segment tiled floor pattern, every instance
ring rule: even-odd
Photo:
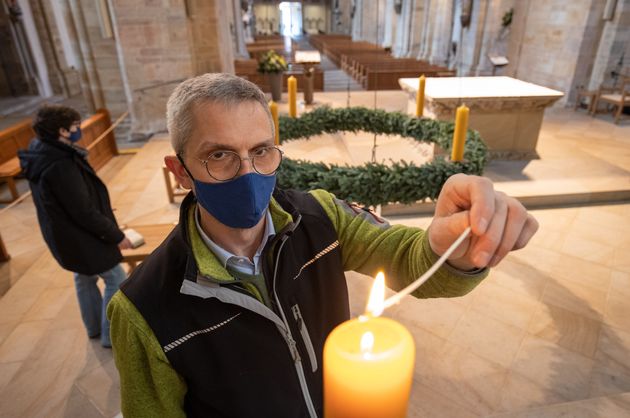
[[[630,412],[630,266],[630,203],[614,205],[542,210],[533,211],[542,228],[529,247],[511,255],[473,293],[458,299],[417,300],[409,299],[385,313],[410,328],[416,340],[416,368],[409,417],[564,417],[581,416],[628,417]],[[119,411],[118,377],[110,352],[86,337],[79,315],[70,273],[61,270],[43,247],[34,219],[32,203],[28,198],[18,207],[0,213],[0,227],[12,255],[19,248],[23,257],[14,257],[7,267],[16,273],[10,289],[0,301],[0,417],[114,417]],[[135,157],[117,157],[104,171],[120,223],[130,224],[176,221],[178,207],[167,203],[161,171],[162,157],[168,149],[168,142],[158,139],[147,143]],[[355,314],[363,310],[370,280],[351,272],[348,277]],[[619,162],[622,169],[629,149],[624,138],[612,138],[609,155],[601,152],[601,158]],[[423,217],[407,217],[391,221],[425,227],[431,219]]]

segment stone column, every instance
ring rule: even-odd
[[[392,52],[395,57],[406,57],[410,49],[410,41],[412,33],[412,14],[416,0],[402,0],[402,8],[401,13],[398,19],[394,43],[393,42]]]
[[[597,89],[603,83],[609,84],[613,81],[611,73],[615,73],[630,68],[630,1],[617,0],[617,2],[613,19],[605,22],[597,50],[593,65],[593,70],[588,85],[589,89]]]
[[[430,54],[430,47],[431,43],[433,26],[435,21],[435,12],[434,1],[430,0],[424,0],[424,9],[421,18],[422,20],[418,22],[421,31],[420,34],[418,49],[416,59],[424,60],[428,61]]]
[[[412,57],[417,58],[420,52],[422,40],[425,28],[425,12],[428,4],[428,0],[413,0],[410,6],[411,8],[411,31],[409,35],[409,45],[407,55],[407,57]]]
[[[352,0],[334,0],[333,14],[335,22],[335,24],[332,30],[333,33],[338,33],[347,34],[351,35],[352,31],[352,20],[350,14],[352,4]]]
[[[188,23],[191,30],[188,33],[195,74],[197,75],[209,72],[234,72],[234,60],[229,23],[229,11],[233,4],[232,0],[188,0],[190,10]]]
[[[453,26],[453,5],[452,1],[439,1],[432,6],[435,8],[436,12],[434,16],[433,35],[429,54],[429,61],[434,64],[441,65],[448,65],[449,58],[450,44]]]
[[[384,21],[384,29],[382,45],[385,47],[392,47],[393,41],[393,35],[395,23],[397,16],[394,12],[394,0],[385,0]]]
[[[232,0],[233,10],[233,19],[235,39],[236,43],[235,47],[236,55],[242,58],[249,58],[249,54],[247,51],[245,40],[245,34],[242,16],[241,4],[241,0]]]
[[[351,10],[352,14],[352,32],[351,30],[352,40],[356,41],[363,40],[363,29],[362,25],[363,9],[363,0],[353,0]]]
[[[183,2],[153,1],[140,4],[133,0],[111,0],[112,19],[119,52],[123,65],[123,76],[126,87],[128,104],[132,118],[132,132],[139,137],[165,130],[165,106],[168,97],[177,84],[195,73],[195,69],[192,54],[193,49],[188,36],[189,29],[187,19],[189,14],[195,11],[185,9]]]
[[[487,8],[487,13],[478,55],[478,63],[474,73],[476,75],[491,75],[493,71],[493,67],[488,57],[490,55],[507,56],[508,50],[507,46],[512,30],[511,25],[507,27],[503,27],[502,22],[504,15],[514,8],[516,0],[489,0]]]
[[[229,28],[229,13],[234,4],[231,0],[153,0],[140,3],[134,0],[110,0],[113,22],[128,103],[132,116],[132,133],[141,136],[165,130],[165,109],[166,101],[177,84],[189,77],[208,72],[233,72],[232,41]]]
[[[78,41],[80,57],[80,70],[83,94],[90,111],[94,111],[99,108],[107,107],[102,90],[102,86],[95,61],[93,49],[90,40],[88,25],[84,11],[79,4],[77,0],[70,0],[69,2],[72,14],[76,37]]]
[[[594,57],[596,43],[589,39],[593,24],[601,19],[601,7],[604,2],[597,0],[576,0],[569,2],[558,0],[547,0],[543,2],[530,1],[529,5],[522,15],[516,15],[520,10],[515,7],[515,25],[510,44],[510,52],[515,59],[507,69],[516,78],[565,92],[565,97],[560,101],[564,104],[574,90],[577,74],[581,78],[581,71],[591,65],[587,57]],[[515,4],[520,6],[520,1]]]
[[[463,29],[462,44],[457,47],[461,49],[461,56],[462,60],[461,65],[462,74],[458,74],[461,76],[475,75],[481,59],[481,52],[485,31],[488,12],[491,0],[474,0],[469,27]]]

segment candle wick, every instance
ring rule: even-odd
[[[431,268],[428,269],[424,274],[409,285],[397,293],[385,300],[383,306],[383,310],[400,302],[402,298],[410,294],[423,284],[437,271],[457,248],[467,237],[471,231],[471,227],[467,227],[457,239],[453,243]]]

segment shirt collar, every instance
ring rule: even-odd
[[[213,241],[205,232],[202,228],[200,222],[200,217],[199,209],[196,207],[194,216],[196,227],[203,241],[216,257],[224,268],[226,268],[229,260],[232,258],[237,258],[238,256],[226,250]],[[266,218],[265,225],[265,229],[260,246],[258,247],[254,256],[254,263],[258,260],[270,236],[275,235],[275,229],[269,208],[268,208],[265,213]]]

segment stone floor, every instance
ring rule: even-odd
[[[416,364],[409,417],[630,417],[630,280],[630,202],[617,193],[616,204],[595,205],[533,210],[542,227],[528,247],[509,256],[474,292],[462,298],[426,300],[407,299],[384,314],[401,322],[414,334],[416,345]],[[119,413],[119,383],[111,352],[86,337],[79,315],[71,274],[57,266],[41,240],[31,199],[27,198],[16,206],[0,211],[0,230],[13,260],[0,265],[0,285],[7,289],[0,301],[0,417],[113,417]],[[554,109],[546,116],[541,135],[541,160],[519,167],[512,164],[491,165],[491,175],[502,189],[509,182],[537,184],[544,190],[551,180],[582,178],[584,193],[589,193],[589,177],[606,178],[610,186],[622,191],[628,189],[630,162],[630,135],[626,128],[564,109]],[[163,155],[171,150],[167,138],[153,138],[135,155],[117,156],[99,173],[107,182],[120,224],[170,223],[176,220],[178,204],[168,204],[161,169]],[[348,276],[353,312],[363,311],[370,279],[351,272]],[[321,138],[321,149],[316,150],[343,161],[339,154],[348,149],[363,150],[341,138]],[[391,222],[427,227],[430,216],[391,216]],[[394,108],[397,99],[380,94],[378,107]],[[345,103],[345,95],[330,94],[318,100]],[[352,100],[370,100],[372,96],[352,95]],[[301,148],[291,144],[297,154]]]

